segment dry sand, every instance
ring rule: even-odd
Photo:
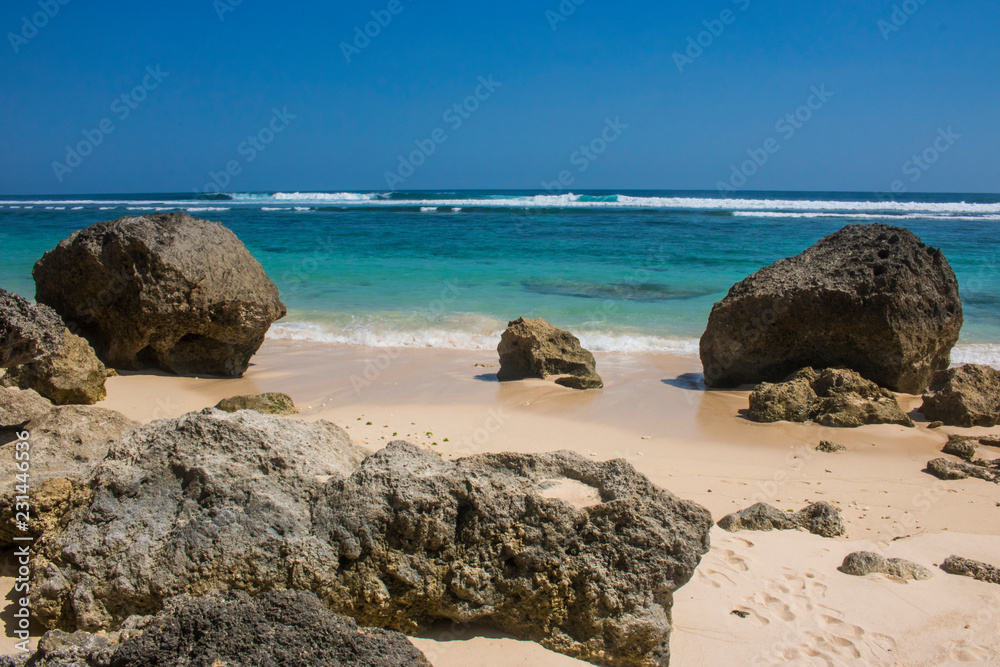
[[[891,425],[838,430],[810,424],[752,424],[740,413],[747,408],[747,391],[703,391],[698,359],[663,355],[597,355],[605,390],[580,392],[539,381],[496,383],[496,353],[421,349],[386,350],[268,340],[243,379],[227,380],[129,374],[109,379],[106,406],[143,422],[202,409],[230,396],[276,390],[292,395],[304,420],[326,419],[343,426],[357,442],[376,450],[394,439],[405,439],[451,458],[492,451],[538,452],[567,449],[601,460],[623,457],[659,485],[707,507],[716,519],[761,500],[789,510],[823,499],[842,509],[849,537],[833,540],[796,532],[736,533],[713,529],[712,548],[693,577],[674,597],[673,665],[931,665],[1000,664],[1000,587],[946,574],[934,567],[951,553],[1000,564],[1000,486],[976,479],[943,483],[922,471],[927,461],[938,456],[949,431],[999,434],[1000,429],[910,429]],[[436,665],[567,665],[580,662],[481,628],[443,625],[414,641]],[[936,571],[931,581],[904,582],[881,575],[854,578],[836,570],[848,553],[863,549],[908,558]],[[592,489],[555,480],[544,492],[582,507],[595,501]],[[825,455],[814,450],[822,438],[845,444],[847,452]],[[904,409],[916,409],[920,398],[903,396]]]

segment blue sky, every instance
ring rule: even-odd
[[[1000,13],[990,0],[865,0],[819,3],[749,0],[673,3],[594,0],[482,3],[405,0],[323,4],[222,0],[158,3],[40,0],[55,15],[41,17],[39,0],[8,0],[0,10],[0,147],[0,193],[25,194],[194,191],[229,177],[224,191],[386,190],[386,172],[400,173],[400,157],[434,146],[398,188],[538,188],[569,171],[573,189],[714,189],[723,181],[751,190],[887,190],[898,180],[907,191],[999,192]],[[386,24],[368,44],[354,39],[374,13]],[[66,150],[81,144],[88,155],[73,159]],[[799,113],[790,137],[786,115]],[[826,100],[815,97],[812,88],[830,93]],[[742,183],[733,170],[753,173]],[[932,164],[912,160],[926,153]]]

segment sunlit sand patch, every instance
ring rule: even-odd
[[[578,481],[561,477],[544,480],[540,486],[542,490],[539,495],[545,498],[562,500],[578,508],[583,508],[601,504],[602,500],[598,489]]]

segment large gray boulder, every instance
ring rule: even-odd
[[[85,340],[70,333],[56,312],[44,305],[35,305],[16,295],[0,290],[0,368],[9,368],[0,381],[0,385],[34,390],[57,404],[92,404],[104,399],[106,395],[104,384],[108,373]]]
[[[689,580],[707,547],[711,518],[706,509],[657,488],[623,460],[596,463],[572,453],[487,455],[448,463],[432,452],[399,441],[368,457],[337,428],[326,423],[304,424],[250,411],[230,413],[207,411],[152,423],[115,442],[91,479],[96,492],[89,507],[76,511],[59,534],[47,534],[36,558],[37,583],[32,590],[32,611],[46,626],[93,631],[115,627],[130,615],[157,613],[169,596],[243,590],[252,593],[283,588],[314,591],[328,608],[355,618],[361,624],[415,633],[439,621],[478,622],[576,657],[612,665],[667,665],[672,593]],[[596,497],[592,506],[578,507],[551,494],[563,484],[588,486]]]
[[[707,387],[734,387],[745,383],[776,382],[802,367],[846,367],[858,371],[864,377],[894,391],[920,394],[928,387],[934,373],[949,367],[951,349],[958,340],[963,318],[957,280],[942,251],[927,246],[909,230],[882,224],[848,226],[816,243],[801,254],[768,266],[732,287],[727,296],[713,307],[700,347]]]
[[[6,438],[11,437],[10,432],[22,430],[22,427],[35,417],[47,413],[53,408],[53,404],[33,390],[22,390],[0,386],[0,437]],[[1,440],[0,444],[4,444],[7,440]]]
[[[107,398],[105,384],[108,371],[86,340],[64,329],[63,339],[54,352],[36,361],[10,368],[0,381],[3,386],[34,390],[59,405],[91,405]]]
[[[6,368],[31,362],[55,352],[61,344],[65,325],[55,311],[43,305],[36,305],[19,296],[0,289],[0,368]]]
[[[139,427],[137,423],[114,411],[88,406],[49,406],[47,410],[37,412],[20,429],[29,434],[30,474],[30,519],[28,532],[18,531],[15,526],[15,502],[18,484],[15,454],[18,439],[14,437],[0,447],[0,550],[14,546],[14,537],[27,534],[37,538],[56,527],[71,510],[88,505],[92,498],[92,490],[87,482],[92,471],[106,456],[111,442]],[[29,396],[34,392],[20,392]]]
[[[165,599],[180,594],[237,589],[255,593],[283,587],[312,588],[304,583],[296,587],[303,563],[323,572],[337,556],[313,536],[311,499],[329,477],[349,475],[367,453],[353,444],[342,430],[329,423],[304,424],[248,411],[226,413],[210,409],[175,419],[152,422],[115,441],[89,482],[95,493],[89,506],[74,514],[65,530],[48,536],[34,563],[41,582],[32,589],[32,612],[49,628],[94,631],[116,625],[129,616],[158,613]]]
[[[48,304],[91,343],[104,363],[114,368],[133,369],[156,367],[179,374],[241,375],[260,346],[271,323],[286,314],[277,289],[237,237],[219,223],[195,219],[184,213],[165,213],[98,223],[75,233],[44,255],[34,266],[37,301]]]
[[[603,387],[603,382],[596,371],[596,364],[593,354],[582,347],[578,338],[569,332],[558,329],[542,319],[527,319],[523,318],[509,322],[498,346],[500,368],[496,378],[501,381],[514,381],[532,378],[544,379],[551,376],[566,376],[557,378],[555,383],[576,389],[590,389]]]
[[[940,421],[947,425],[967,427],[979,426],[984,427],[992,427],[1000,423],[1000,371],[986,365],[968,364],[963,366],[942,371],[936,374],[929,390],[923,397],[923,403],[920,410],[929,420]]]
[[[196,598],[180,596],[168,600],[163,610],[154,617],[131,617],[130,622],[136,629],[97,635],[80,631],[70,634],[56,630],[48,632],[40,641],[37,652],[26,660],[33,667],[159,667],[167,665],[183,665],[187,667],[219,667],[223,665],[269,665],[284,667],[430,667],[430,662],[401,634],[376,628],[359,628],[353,620],[328,611],[314,594],[304,592],[272,591],[253,598],[242,592]],[[0,667],[19,667],[26,662],[0,658]]]
[[[895,394],[864,378],[854,371],[843,369],[826,369],[819,371],[806,367],[780,383],[762,383],[750,393],[748,417],[752,421],[766,423],[781,421],[801,422],[812,421],[828,427],[856,427],[873,424],[893,424],[913,427],[915,423],[902,411]]]

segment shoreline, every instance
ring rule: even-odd
[[[659,486],[708,508],[716,520],[761,500],[790,511],[824,499],[841,509],[848,537],[829,540],[800,532],[728,533],[713,527],[711,548],[691,581],[675,593],[673,657],[675,665],[722,665],[735,651],[767,661],[774,646],[782,647],[783,655],[880,664],[937,665],[966,657],[1000,656],[999,614],[983,619],[982,614],[1000,603],[997,587],[937,572],[928,582],[903,582],[881,575],[854,578],[836,571],[846,554],[865,549],[913,559],[931,568],[953,553],[989,561],[1000,551],[1000,494],[997,486],[974,478],[944,483],[922,471],[927,461],[938,456],[949,432],[1000,434],[1000,429],[927,429],[925,420],[914,428],[886,425],[841,429],[793,423],[755,424],[745,418],[748,390],[703,390],[698,358],[663,354],[596,353],[597,364],[606,384],[604,390],[576,391],[543,380],[498,383],[496,351],[372,348],[268,339],[242,379],[178,377],[160,373],[123,373],[107,380],[108,398],[98,404],[144,423],[207,408],[230,396],[276,391],[290,394],[301,411],[294,419],[309,421],[324,419],[341,426],[359,444],[373,450],[400,438],[451,459],[490,451],[541,452],[568,449],[599,460],[623,458]],[[439,667],[489,661],[496,665],[587,664],[487,630],[445,625],[412,640]],[[827,455],[814,450],[821,438],[845,444],[847,452]],[[902,408],[909,413],[921,405],[919,396],[899,395]]]

